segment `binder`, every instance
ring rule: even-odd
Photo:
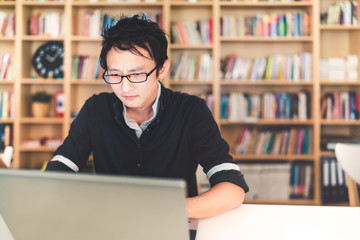
[[[321,164],[322,182],[321,193],[322,201],[323,203],[327,203],[330,202],[330,162],[328,158],[327,157],[323,157],[321,160]]]

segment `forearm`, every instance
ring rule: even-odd
[[[198,196],[187,199],[187,214],[189,219],[195,219],[212,217],[240,206],[243,202],[245,197],[245,193],[243,189],[236,185],[228,182],[223,182],[218,184],[213,187],[208,191]]]

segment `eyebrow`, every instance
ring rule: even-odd
[[[130,73],[140,71],[145,71],[144,67],[140,66],[138,67],[134,67],[136,68],[130,69],[127,71]],[[121,70],[116,68],[108,67],[108,70],[113,71],[118,71],[122,73],[122,72]]]

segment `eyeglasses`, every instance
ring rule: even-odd
[[[113,74],[107,74],[107,72],[106,70],[103,74],[103,78],[106,83],[111,84],[120,84],[125,76],[131,83],[141,83],[147,81],[147,78],[154,72],[157,67],[156,65],[154,69],[153,69],[148,73],[137,73],[125,75]]]

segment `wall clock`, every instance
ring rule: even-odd
[[[47,42],[38,48],[33,56],[32,61],[33,66],[37,73],[41,76],[45,78],[63,78],[63,44],[60,42]]]

